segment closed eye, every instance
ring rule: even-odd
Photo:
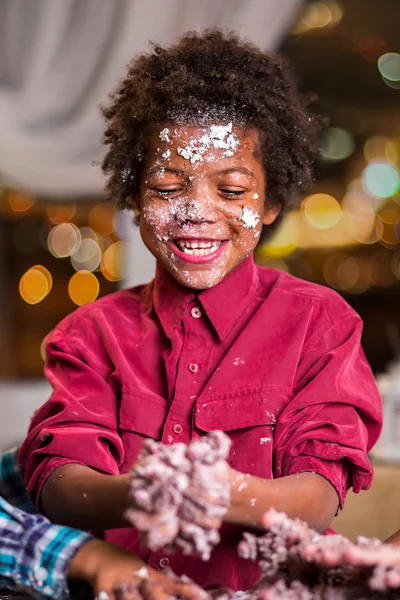
[[[165,197],[170,197],[177,194],[181,193],[182,189],[180,188],[168,188],[170,189],[158,188],[155,187],[151,189],[160,196]]]
[[[225,197],[230,198],[234,198],[239,197],[246,193],[246,190],[236,190],[221,188],[223,189],[219,189],[219,193]]]

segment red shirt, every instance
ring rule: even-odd
[[[147,436],[166,443],[185,442],[216,429],[227,431],[233,440],[229,463],[237,470],[265,478],[274,478],[309,470],[323,475],[337,490],[341,505],[350,486],[356,491],[370,487],[373,472],[366,453],[379,437],[382,419],[381,404],[372,374],[360,345],[361,319],[335,292],[280,272],[255,266],[249,258],[215,287],[198,293],[181,286],[161,267],[152,283],[115,293],[82,307],[64,320],[48,338],[46,374],[55,392],[35,416],[20,456],[30,494],[37,501],[46,478],[63,463],[78,462],[109,474],[126,473],[137,458],[142,442]],[[257,566],[236,557],[236,546],[241,537],[241,527],[222,526],[222,541],[207,564],[196,558],[175,555],[167,558],[174,572],[187,574],[203,586],[222,584],[237,589],[248,589],[260,575]],[[148,552],[139,545],[135,529],[107,530],[105,538],[140,554],[154,567],[165,566],[164,552]]]

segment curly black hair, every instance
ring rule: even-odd
[[[229,121],[258,129],[260,136],[260,156],[266,173],[267,201],[270,205],[280,206],[282,215],[295,189],[305,189],[312,181],[312,164],[319,151],[319,135],[321,119],[309,113],[310,99],[297,91],[288,67],[280,56],[262,51],[233,33],[226,34],[219,30],[207,30],[201,33],[189,32],[168,49],[154,44],[151,52],[138,56],[129,64],[126,77],[112,95],[110,105],[102,109],[107,125],[103,141],[110,146],[101,167],[108,179],[107,186],[108,197],[120,208],[130,208],[139,216],[138,193],[142,165],[146,151],[146,139],[155,127],[169,122],[198,124],[207,121]]]

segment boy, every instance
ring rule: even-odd
[[[281,217],[294,190],[310,184],[312,160],[317,151],[318,122],[309,113],[279,57],[262,52],[233,35],[210,31],[188,34],[168,50],[160,47],[134,60],[104,115],[109,125],[104,137],[109,149],[102,168],[108,176],[108,194],[123,208],[131,208],[138,219],[143,242],[157,259],[157,274],[152,283],[116,293],[78,310],[60,324],[48,339],[46,372],[55,392],[35,417],[20,456],[30,494],[42,511],[54,521],[93,530],[105,530],[106,539],[140,554],[153,568],[164,568],[168,563],[177,574],[185,573],[203,586],[225,585],[235,589],[249,589],[260,574],[257,566],[237,558],[236,547],[244,527],[261,527],[262,514],[271,507],[304,520],[320,531],[326,530],[351,486],[357,491],[369,488],[373,471],[366,454],[380,434],[382,414],[375,383],[360,346],[361,320],[335,292],[273,270],[256,267],[251,257],[264,225],[268,234]],[[128,473],[146,436],[168,443],[185,442],[217,429],[227,431],[233,441],[230,456],[231,504],[221,529],[221,542],[206,565],[196,558],[148,551],[140,546],[137,531],[128,527],[122,516],[129,505]],[[193,506],[194,522],[205,524],[201,501]]]
[[[47,519],[37,514],[27,494],[17,460],[18,449],[11,449],[0,458],[0,587],[20,591],[24,591],[44,599],[59,600],[69,597],[67,579],[83,581],[91,585],[95,593],[108,591],[108,595],[111,600],[114,586],[123,583],[140,581],[136,574],[145,564],[137,558],[123,550],[83,532],[49,523]],[[160,596],[161,589],[163,599],[182,595],[189,600],[202,599],[201,591],[194,586],[173,581],[154,573],[157,583],[152,589],[155,600]]]

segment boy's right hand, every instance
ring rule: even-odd
[[[184,600],[207,600],[210,596],[193,582],[186,583],[152,569],[138,557],[123,549],[98,539],[92,539],[83,545],[71,561],[68,575],[69,579],[84,581],[90,585],[97,596],[101,592],[106,592],[110,600],[121,598],[128,600],[138,600],[143,597],[147,600],[171,600],[175,598],[180,598]],[[140,573],[142,569],[145,576]]]

